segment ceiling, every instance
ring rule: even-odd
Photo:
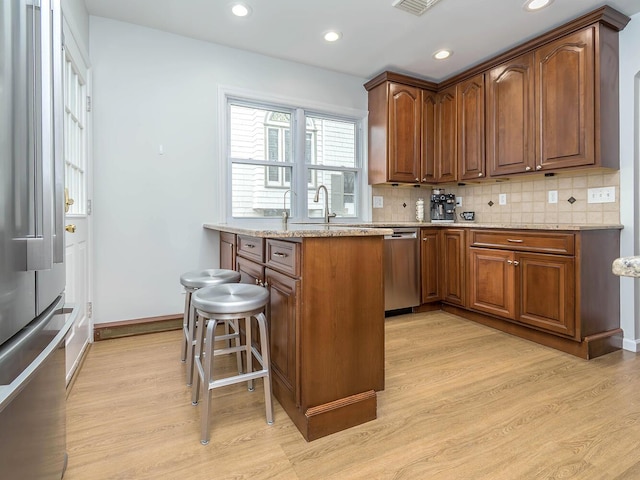
[[[548,7],[532,14],[522,8],[524,0],[441,0],[419,17],[392,6],[393,0],[243,0],[252,10],[251,15],[243,18],[234,17],[230,12],[231,0],[84,0],[89,14],[123,21],[202,40],[327,69],[368,79],[385,70],[407,74],[438,82],[531,38],[603,5],[603,0],[556,0]],[[640,12],[640,0],[610,0],[608,4],[628,16]],[[321,35],[331,28],[342,32],[342,39],[334,43],[325,42]],[[452,49],[454,53],[448,60],[436,61],[431,55],[440,48]]]

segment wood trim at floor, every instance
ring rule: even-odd
[[[98,341],[116,338],[180,329],[183,324],[183,314],[168,315],[135,319],[119,322],[102,323],[94,325],[94,341]]]

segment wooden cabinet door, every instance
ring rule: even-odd
[[[237,256],[236,261],[236,269],[241,275],[240,283],[258,284],[262,284],[264,280],[264,267],[261,265],[245,258]]]
[[[388,148],[388,180],[394,182],[416,183],[420,181],[419,173],[421,155],[420,150],[421,123],[420,119],[421,113],[421,90],[416,87],[412,87],[400,84],[389,83],[389,125]]]
[[[452,86],[439,93],[437,99],[437,122],[438,134],[437,138],[435,168],[436,181],[441,183],[448,182],[453,182],[457,180],[457,152],[456,123],[457,110],[456,97],[456,87]]]
[[[521,253],[516,258],[520,288],[518,321],[553,332],[573,336],[575,332],[575,279],[574,258],[553,255]]]
[[[220,268],[223,269],[235,270],[236,266],[235,255],[236,238],[235,234],[224,232],[220,232],[220,241],[219,246],[220,256],[219,260]]]
[[[532,171],[535,167],[535,146],[534,63],[533,53],[529,53],[491,69],[486,75],[486,157],[487,167],[490,177]]]
[[[480,74],[457,85],[457,138],[458,180],[468,180],[486,177],[485,162],[485,99],[484,74]]]
[[[278,376],[281,384],[287,391],[296,406],[300,406],[300,400],[297,362],[298,328],[299,310],[298,295],[300,280],[287,276],[267,268],[265,274],[270,296],[267,315],[269,320],[270,349],[272,373]]]
[[[488,249],[472,247],[469,250],[469,273],[470,277],[469,300],[469,307],[477,310],[507,318],[514,319],[516,315],[515,306],[516,293],[514,259],[514,253],[507,250]]]
[[[421,132],[421,183],[434,183],[436,180],[436,158],[437,154],[436,150],[438,133],[437,110],[437,93],[424,90],[422,92]]]
[[[549,43],[535,51],[535,60],[536,74],[535,81],[536,103],[536,169],[542,170],[556,168],[591,165],[595,163],[595,142],[594,138],[595,116],[594,27],[590,27]]]
[[[442,265],[442,298],[444,302],[458,305],[465,306],[465,272],[466,268],[465,259],[465,230],[461,229],[446,229],[441,232],[442,238],[440,245]]]
[[[421,232],[421,303],[427,303],[440,300],[440,264],[439,260],[440,256],[440,249],[439,245],[441,236],[439,232],[435,229],[423,229]]]

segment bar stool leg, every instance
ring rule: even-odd
[[[214,345],[213,347],[215,329],[217,325],[218,320],[211,318],[207,325],[207,331],[205,343],[205,362],[203,368],[203,387],[205,391],[203,393],[203,400],[201,406],[201,444],[205,445],[209,443],[209,422],[211,398],[211,394],[210,383],[212,379],[211,373],[213,369],[214,351]]]
[[[187,357],[188,345],[188,333],[187,335],[188,330],[190,310],[191,292],[187,289],[185,297],[185,307],[183,317],[183,339],[181,355],[181,361],[184,363]]]
[[[192,405],[198,405],[200,383],[205,381],[202,373],[203,367],[202,360],[204,340],[205,320],[203,316],[196,314],[198,325],[196,331],[197,335],[196,342],[194,360],[194,368],[196,376],[195,381],[192,385]]]
[[[239,321],[236,319],[232,320],[229,320],[229,322],[236,335],[235,340],[235,347],[239,349],[239,348],[241,345],[240,340],[240,336]],[[242,357],[242,352],[238,349],[236,354],[238,373],[240,374],[244,372],[243,368]]]
[[[271,380],[270,357],[270,349],[266,326],[266,317],[262,312],[255,316],[259,326],[262,355],[263,370],[267,370],[266,374],[263,378],[265,401],[267,423],[271,426],[274,422],[274,418],[272,396]]]
[[[187,386],[191,386],[193,381],[194,349],[194,341],[196,338],[196,318],[197,314],[193,305],[190,305],[189,310],[188,328],[187,337],[187,361],[186,374]]]
[[[252,341],[251,320],[251,316],[247,316],[245,319],[246,341],[245,349],[246,363],[246,372],[249,373],[253,372],[253,357],[251,347],[252,349]],[[250,379],[247,383],[249,391],[254,391],[254,380]]]

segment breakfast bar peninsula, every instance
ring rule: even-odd
[[[384,314],[383,237],[393,231],[383,228],[366,228],[321,224],[296,224],[270,229],[246,228],[224,224],[205,224],[203,228],[220,232],[220,266],[241,272],[241,281],[265,286],[270,291],[270,300],[267,306],[271,354],[273,394],[307,441],[312,440],[376,419],[377,391],[384,390]]]

